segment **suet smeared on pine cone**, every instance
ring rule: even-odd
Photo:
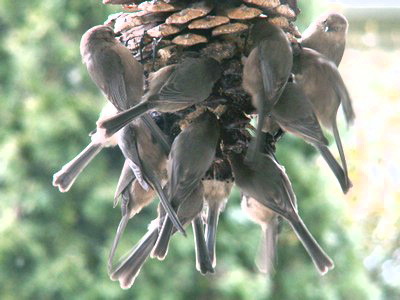
[[[350,123],[354,117],[349,96],[329,53],[324,53],[325,49],[331,51],[339,40],[344,43],[348,24],[343,16],[336,14],[318,19],[307,35],[307,44],[325,40],[319,58],[308,59],[314,68],[328,70],[320,77],[335,78],[330,82],[332,93],[325,97],[323,89],[306,84],[317,80],[302,63],[307,59],[308,51],[303,49],[297,38],[302,37],[293,23],[300,12],[296,0],[156,0],[152,1],[104,0],[105,4],[123,4],[124,12],[110,16],[104,24],[111,27],[114,35],[125,48],[115,44],[114,37],[99,48],[91,48],[90,40],[98,33],[97,40],[109,39],[107,27],[97,26],[84,35],[81,51],[92,78],[116,108],[100,118],[91,143],[84,151],[55,175],[53,184],[66,192],[81,171],[104,146],[119,144],[126,160],[116,193],[116,202],[122,196],[122,218],[110,255],[110,276],[125,288],[131,286],[148,256],[163,259],[167,253],[170,235],[181,225],[192,223],[195,234],[196,254],[196,267],[202,273],[213,273],[216,262],[215,247],[218,216],[223,209],[235,178],[244,195],[242,206],[262,228],[266,235],[260,270],[271,271],[277,235],[277,214],[289,221],[320,273],[325,274],[334,264],[314,239],[297,213],[296,198],[288,177],[274,155],[276,143],[285,130],[311,143],[319,150],[339,181],[345,193],[351,187],[336,126],[333,129],[344,166],[339,165],[326,146],[327,142],[319,124],[326,114],[336,116],[337,104],[344,103],[347,119]],[[150,203],[155,194],[145,190],[154,189],[161,199],[158,218],[152,222],[147,233],[129,255],[116,269],[112,270],[111,262],[117,245],[128,219]],[[258,126],[257,137],[264,143],[254,143],[251,133],[255,128],[250,125],[251,115],[257,112],[266,120]],[[134,72],[144,72],[144,92],[130,85]],[[318,110],[319,101],[329,101],[335,104],[324,103],[328,112]],[[262,153],[251,158],[245,156],[246,152],[258,153],[259,149]],[[206,218],[200,218],[204,200]],[[126,57],[126,48],[130,50],[133,57]],[[314,33],[324,37],[313,40]],[[135,111],[134,118],[127,114],[131,110]],[[203,219],[206,224],[205,237],[203,230]],[[198,83],[191,80],[191,76],[198,78]],[[170,142],[172,147],[167,160]],[[123,70],[114,69],[119,64]]]

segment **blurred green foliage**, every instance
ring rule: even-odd
[[[106,260],[120,215],[119,209],[112,209],[113,192],[123,163],[122,156],[117,149],[105,149],[82,174],[69,193],[63,194],[51,186],[52,174],[82,149],[89,141],[88,135],[105,100],[92,82],[80,61],[79,48],[80,37],[90,27],[103,22],[110,13],[118,11],[118,7],[106,7],[98,0],[40,0],[22,1],[0,0],[0,121],[1,125],[0,146],[0,299],[269,299],[377,299],[382,296],[380,288],[373,283],[362,264],[362,260],[355,247],[358,237],[348,230],[343,212],[342,199],[332,199],[326,192],[328,185],[315,163],[315,151],[300,140],[286,136],[279,144],[278,158],[287,169],[298,198],[301,213],[312,232],[335,261],[337,267],[324,277],[320,277],[296,237],[287,224],[283,225],[279,241],[279,255],[275,275],[269,279],[256,271],[254,257],[258,249],[259,228],[250,222],[240,210],[238,191],[234,192],[220,222],[217,251],[219,257],[215,276],[203,277],[195,269],[194,250],[191,232],[187,239],[177,234],[173,239],[168,257],[162,262],[149,259],[131,290],[121,290],[117,282],[110,281],[107,275]],[[122,255],[145,233],[147,224],[155,217],[155,203],[132,220],[120,246]],[[309,1],[301,1],[304,18],[311,18],[313,4]],[[328,172],[324,172],[329,183],[335,180]]]

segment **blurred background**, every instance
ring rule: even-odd
[[[7,299],[293,299],[400,299],[400,90],[400,1],[319,1],[299,0],[302,12],[297,23],[301,31],[318,15],[331,9],[346,14],[350,24],[347,49],[339,69],[352,95],[357,116],[354,126],[347,129],[341,116],[341,131],[354,186],[347,196],[342,194],[336,180],[313,148],[300,140],[286,135],[278,146],[278,158],[285,166],[297,194],[301,215],[315,236],[334,260],[336,268],[321,278],[291,229],[285,223],[280,234],[278,261],[275,274],[270,279],[257,272],[254,262],[260,235],[259,228],[241,212],[239,194],[234,192],[220,221],[217,249],[218,262],[215,276],[203,277],[196,271],[191,229],[187,239],[180,235],[174,236],[168,256],[163,262],[148,260],[132,288],[124,291],[107,277],[106,259],[120,216],[120,208],[112,209],[113,194],[123,162],[119,149],[105,149],[81,175],[69,193],[61,194],[51,185],[52,174],[79,152],[89,141],[87,134],[91,129],[105,100],[91,80],[80,60],[79,45],[81,35],[89,28],[104,21],[110,13],[119,11],[119,7],[106,7],[98,0],[38,0],[24,1],[0,0],[0,299]],[[118,252],[118,257],[129,250],[145,232],[148,222],[155,217],[155,202],[130,222]]]

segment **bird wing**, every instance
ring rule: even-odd
[[[264,94],[267,98],[267,100],[270,100],[272,95],[274,94],[273,87],[274,86],[273,79],[273,75],[271,69],[271,67],[268,61],[268,60],[262,58],[268,57],[267,51],[266,48],[267,46],[265,42],[261,42],[259,46],[259,58],[260,66],[262,77],[263,82]]]
[[[281,128],[295,135],[299,136],[305,140],[312,143],[322,144],[326,145],[328,142],[323,134],[322,130],[318,121],[315,116],[307,116],[303,118],[298,118],[294,120],[290,120],[279,118],[281,117],[272,115],[275,120]]]
[[[210,73],[211,71],[203,64],[203,59],[197,58],[186,58],[184,61],[177,65],[175,69],[167,81],[160,90],[158,94],[160,99],[169,102],[186,102],[195,104],[196,103],[205,100],[211,92],[212,87],[214,82],[211,78]]]
[[[354,122],[355,116],[354,110],[352,106],[352,101],[350,95],[342,78],[338,70],[334,64],[330,62],[329,61],[329,65],[324,64],[325,69],[326,68],[330,67],[331,71],[325,73],[329,74],[330,80],[333,84],[334,89],[342,105],[345,115],[346,120],[348,124],[352,124]]]
[[[202,175],[196,176],[199,174],[193,174],[193,171],[187,168],[182,168],[179,162],[173,164],[173,170],[172,175],[170,178],[169,191],[168,189],[169,194],[169,198],[172,203],[182,203],[193,191],[198,185]]]
[[[265,95],[272,105],[277,101],[283,90],[285,86],[290,73],[291,68],[292,64],[288,62],[287,66],[279,66],[275,69],[267,59],[261,59],[264,57],[275,57],[282,54],[280,53],[286,49],[282,49],[281,41],[264,41],[259,44],[259,54],[261,70]],[[273,74],[272,70],[276,71]]]
[[[128,108],[127,105],[128,102],[124,77],[124,69],[119,55],[111,48],[105,48],[95,54],[94,61],[88,63],[88,68],[90,76],[96,84],[103,92],[106,96],[118,110],[123,110]]]

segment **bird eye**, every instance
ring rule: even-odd
[[[329,30],[328,21],[326,20],[323,21],[324,28],[324,32],[328,32]]]

